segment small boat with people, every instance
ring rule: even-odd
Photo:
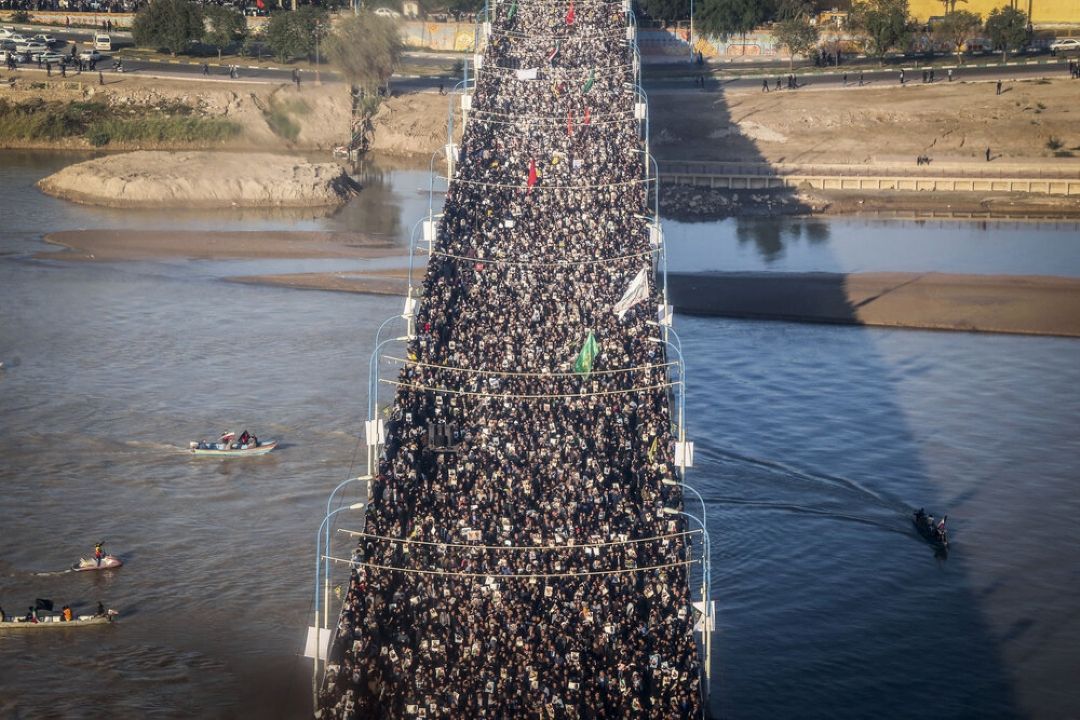
[[[79,561],[72,566],[72,570],[77,572],[86,571],[95,571],[115,569],[120,567],[124,564],[119,557],[109,554],[104,549],[103,542],[95,543],[94,554],[93,558],[80,558]]]
[[[941,548],[948,548],[948,535],[946,527],[947,515],[936,521],[932,514],[927,514],[923,508],[921,508],[913,513],[913,522],[917,530],[922,537],[932,544]]]
[[[238,438],[234,432],[223,433],[216,442],[210,442],[203,440],[189,442],[189,449],[194,455],[222,456],[244,456],[263,455],[273,450],[277,444],[275,440],[261,441],[254,435],[245,430]]]
[[[119,614],[116,610],[108,609],[99,601],[95,614],[76,615],[70,606],[64,605],[60,612],[53,612],[54,604],[49,600],[37,599],[35,606],[28,607],[28,612],[22,616],[7,615],[0,607],[0,631],[13,630],[69,629],[112,624]]]

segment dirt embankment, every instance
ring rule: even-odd
[[[932,162],[924,168],[931,172],[944,163],[974,165],[981,170],[1003,164],[1070,167],[1080,172],[1080,82],[1064,78],[1051,80],[1027,80],[1005,83],[1002,95],[996,95],[994,82],[938,82],[933,84],[911,83],[902,88],[893,83],[816,89],[812,83],[794,91],[730,90],[720,94],[666,94],[650,106],[653,150],[659,160],[834,164],[895,165],[916,170],[916,157],[927,156]],[[992,162],[986,163],[984,151],[991,149]]]
[[[96,75],[88,73],[62,82],[43,83],[31,77],[19,78],[0,92],[0,101],[32,107],[34,112],[53,112],[66,123],[64,109],[77,108],[79,103],[104,103],[111,117],[119,120],[147,116],[185,116],[227,121],[239,129],[226,140],[140,138],[135,141],[113,140],[101,149],[192,149],[327,150],[347,142],[351,136],[351,107],[347,90],[341,84],[330,84],[320,87],[306,84],[299,90],[290,84],[272,85],[174,80],[126,75],[119,79],[112,76],[100,86]],[[95,148],[92,138],[74,131],[61,135],[37,136],[12,129],[6,136],[0,136],[0,148]]]
[[[461,138],[462,124],[460,102],[457,96],[445,96],[432,93],[417,93],[392,98],[382,103],[372,121],[373,132],[371,150],[382,154],[397,155],[416,155],[429,156],[433,153],[442,150],[447,142],[447,128],[448,108],[453,108],[455,142]]]
[[[287,155],[236,153],[137,151],[98,158],[69,166],[39,181],[38,187],[47,194],[82,203],[114,207],[143,208],[198,208],[259,207],[284,208],[337,206],[344,203],[359,190],[344,168],[334,163],[307,163]]]

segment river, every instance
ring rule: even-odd
[[[0,634],[0,717],[129,718],[297,718],[308,712],[311,664],[299,656],[312,611],[314,540],[330,489],[363,470],[367,361],[377,325],[401,309],[398,299],[224,283],[226,275],[292,270],[286,261],[175,260],[120,263],[73,263],[42,255],[44,232],[84,227],[258,229],[355,229],[405,240],[427,203],[425,172],[372,172],[358,200],[333,217],[255,213],[147,213],[86,208],[41,196],[31,184],[72,158],[60,154],[0,153],[0,438],[0,536],[0,602],[11,615],[41,597],[89,610],[100,600],[122,612],[112,628]],[[688,478],[704,496],[712,539],[712,593],[718,604],[710,704],[716,716],[748,719],[857,717],[1056,718],[1080,716],[1080,621],[1075,600],[1080,591],[1080,496],[1075,487],[1080,446],[1080,340],[825,326],[678,316],[676,322],[687,364],[687,423],[697,454]],[[1077,274],[1080,264],[1075,225],[840,219],[667,224],[673,269],[934,270]],[[264,458],[241,461],[194,459],[181,448],[229,427],[281,440],[282,446]],[[943,559],[914,534],[907,513],[918,506],[949,515],[954,545]],[[99,539],[127,562],[110,574],[62,572]],[[363,266],[359,261],[319,261],[318,268]]]

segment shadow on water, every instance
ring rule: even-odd
[[[713,319],[680,315],[677,325],[687,363],[689,432],[697,447],[697,464],[687,477],[703,494],[712,534],[712,589],[718,605],[710,705],[714,717],[759,718],[907,717],[927,711],[944,718],[1007,718],[1020,716],[998,642],[984,615],[963,554],[963,521],[957,522],[960,541],[947,564],[918,536],[911,521],[912,506],[945,513],[943,489],[926,464],[924,445],[904,414],[894,368],[876,345],[876,331],[858,327],[828,327]],[[736,241],[753,244],[766,262],[780,256],[792,241],[824,246],[829,239],[829,225],[812,219],[739,219]],[[765,162],[749,137],[729,135],[723,142],[736,148],[737,160]],[[838,284],[824,303],[842,308],[853,322],[856,313]],[[730,123],[724,95],[708,93],[709,111]],[[836,356],[856,359],[857,367],[836,373]],[[749,386],[731,380],[738,376],[755,378]],[[687,495],[688,511],[697,504]]]

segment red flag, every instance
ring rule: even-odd
[[[590,110],[587,106],[584,113],[584,125],[589,125],[590,123]]]
[[[535,160],[534,159],[530,161],[530,165],[526,193],[528,194],[536,183],[537,181],[537,172]]]
[[[568,11],[566,15],[566,25],[572,25],[574,21],[575,17],[575,9],[573,0],[571,0]]]
[[[573,136],[573,125],[572,110],[568,110],[567,126],[568,136]]]
[[[260,10],[265,9],[265,4],[263,0],[256,0],[256,2],[257,6]]]

